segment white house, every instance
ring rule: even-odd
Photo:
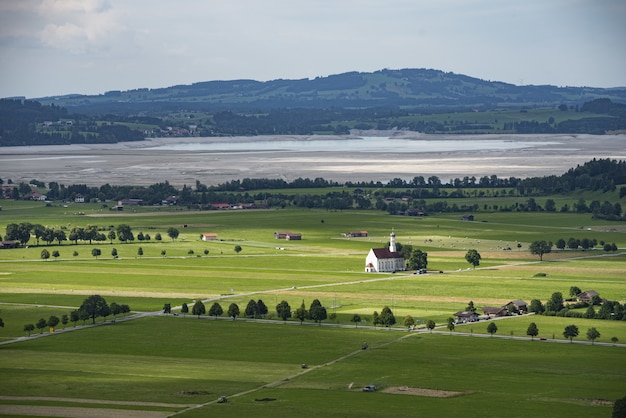
[[[390,235],[390,243],[389,248],[376,248],[370,249],[365,262],[365,272],[392,272],[405,270],[404,258],[400,253],[396,251],[395,234],[393,231]]]

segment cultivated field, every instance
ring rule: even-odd
[[[58,228],[93,225],[105,229],[128,223],[134,232],[152,235],[150,241],[39,244],[32,237],[28,248],[0,250],[0,314],[6,326],[0,329],[0,414],[12,415],[162,417],[178,413],[182,416],[398,416],[610,416],[612,401],[626,395],[625,376],[626,322],[541,316],[515,316],[495,321],[499,331],[492,337],[487,334],[487,321],[458,326],[450,333],[445,326],[447,318],[473,301],[477,307],[502,305],[514,299],[547,301],[554,291],[568,297],[570,286],[595,290],[604,298],[626,303],[626,234],[622,224],[590,219],[589,215],[534,213],[489,213],[477,215],[475,222],[462,222],[457,215],[397,218],[381,212],[282,210],[191,212],[175,209],[138,209],[133,213],[113,213],[96,205],[45,205],[31,202],[3,202],[0,214],[0,236],[8,223],[30,222]],[[410,244],[427,252],[429,274],[364,274],[364,260],[369,248],[385,246],[392,229],[401,244]],[[128,304],[134,312],[124,317],[97,319],[97,326],[59,325],[53,334],[46,328],[26,336],[23,325],[70,313],[92,294],[102,294],[109,303]],[[574,237],[616,243],[621,251],[552,251],[543,261],[528,252],[529,242]],[[285,299],[294,311],[304,301],[306,308],[317,297],[333,317],[319,326],[310,321],[278,320],[274,307]],[[217,300],[225,310],[235,302],[243,312],[237,320],[180,314],[180,305],[202,299],[208,309]],[[249,299],[262,299],[270,309],[267,320],[243,319],[243,313]],[[372,313],[390,306],[398,322],[391,330],[372,327]],[[472,247],[482,254],[480,266],[471,270],[463,255]],[[302,232],[303,241],[274,240],[274,231]],[[581,332],[572,345],[562,337],[564,326],[576,324]],[[581,343],[592,326],[602,333],[594,345]],[[407,314],[418,320],[418,329],[408,333],[402,322]],[[532,342],[525,332],[530,322],[536,322],[540,333]],[[344,238],[342,232],[368,230],[368,238]],[[439,325],[432,334],[422,328],[424,321],[431,319]],[[43,248],[60,253],[46,261],[39,258]],[[217,233],[217,241],[201,242],[201,233]],[[165,233],[172,226],[181,232],[174,242]],[[176,315],[162,315],[162,306],[168,302]],[[371,383],[379,387],[374,394],[360,390]],[[364,321],[357,325],[349,320],[358,313]],[[214,402],[222,395],[229,397],[226,405]],[[100,257],[91,256],[94,248],[101,249]]]

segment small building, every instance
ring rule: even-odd
[[[485,315],[489,317],[496,316],[494,317],[499,317],[506,316],[508,312],[508,310],[504,307],[484,307],[482,308],[484,315]]]
[[[528,312],[528,308],[526,302],[522,300],[513,300],[504,305],[504,309],[505,307],[509,312],[512,308],[516,312],[520,314],[523,314]]]
[[[47,200],[47,196],[36,191],[32,191],[34,192],[31,192],[31,200],[40,201],[45,201]]]
[[[302,234],[298,233],[294,233],[289,231],[278,231],[274,233],[274,237],[275,239],[294,240],[302,240]]]
[[[453,315],[457,318],[457,323],[466,323],[477,322],[479,319],[479,315],[474,312],[468,311],[463,311],[461,312],[457,312]]]
[[[231,207],[231,205],[227,203],[214,203],[210,206],[214,209],[230,209]]]
[[[392,232],[390,236],[390,243],[388,248],[371,248],[365,260],[365,272],[392,272],[405,270],[404,257],[396,250],[395,233]]]
[[[599,293],[594,290],[590,290],[582,292],[576,296],[579,302],[585,302],[590,303],[593,301],[594,297],[599,297]]]
[[[138,206],[143,204],[143,200],[141,199],[136,199],[133,198],[129,199],[123,199],[119,201],[118,202],[118,206]]]
[[[12,240],[8,240],[6,241],[0,241],[0,249],[4,249],[17,248],[19,247],[19,242],[17,241]]]
[[[75,203],[84,203],[85,201],[85,197],[83,195],[79,193],[80,194],[76,194],[74,200]]]
[[[346,237],[351,238],[364,237],[368,237],[368,231],[363,230],[361,231],[351,231],[345,234]]]
[[[202,235],[202,241],[213,241],[217,240],[217,234],[215,233],[205,233],[203,234]]]
[[[465,214],[461,216],[460,220],[465,221],[474,221],[474,215],[470,214]]]

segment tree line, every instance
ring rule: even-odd
[[[114,301],[109,305],[101,295],[92,295],[85,299],[79,308],[72,311],[68,314],[62,314],[60,319],[57,315],[51,315],[48,319],[40,318],[35,324],[31,323],[25,324],[23,329],[29,337],[36,327],[42,333],[47,327],[52,333],[60,322],[64,327],[71,321],[75,328],[77,321],[82,321],[84,326],[87,320],[91,319],[94,325],[97,317],[103,317],[105,321],[107,317],[113,315],[115,323],[117,315],[130,313],[131,309],[127,304],[118,304]]]

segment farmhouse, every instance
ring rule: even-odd
[[[393,231],[390,235],[390,243],[388,248],[376,248],[370,249],[365,261],[365,272],[392,272],[405,270],[404,258],[396,249],[395,234]]]
[[[368,237],[368,232],[364,230],[362,231],[351,231],[345,234],[346,237],[348,238],[367,237]]]
[[[205,233],[203,234],[202,235],[202,241],[213,241],[217,240],[217,234],[215,233]]]
[[[581,293],[577,295],[577,297],[578,301],[583,302],[591,303],[593,301],[594,297],[599,297],[599,293],[594,290],[589,290]]]
[[[463,221],[474,221],[474,215],[470,214],[463,214],[460,219]]]
[[[522,314],[527,313],[528,309],[526,302],[522,300],[515,300],[508,302],[504,307],[509,311],[513,310],[513,311],[517,313]]]
[[[468,323],[475,322],[479,320],[479,316],[475,312],[467,311],[463,311],[461,312],[457,312],[453,315],[457,318],[457,323]]]
[[[302,234],[298,233],[295,233],[287,231],[279,231],[274,233],[274,237],[275,239],[296,240],[302,240]]]
[[[0,249],[18,248],[19,246],[19,242],[13,240],[9,240],[7,241],[0,241]]]
[[[484,315],[485,315],[490,318],[490,317],[494,316],[498,317],[505,316],[507,315],[508,311],[505,307],[484,307],[482,308]]]
[[[85,197],[81,194],[79,193],[75,195],[74,200],[75,203],[84,203],[85,201]]]

